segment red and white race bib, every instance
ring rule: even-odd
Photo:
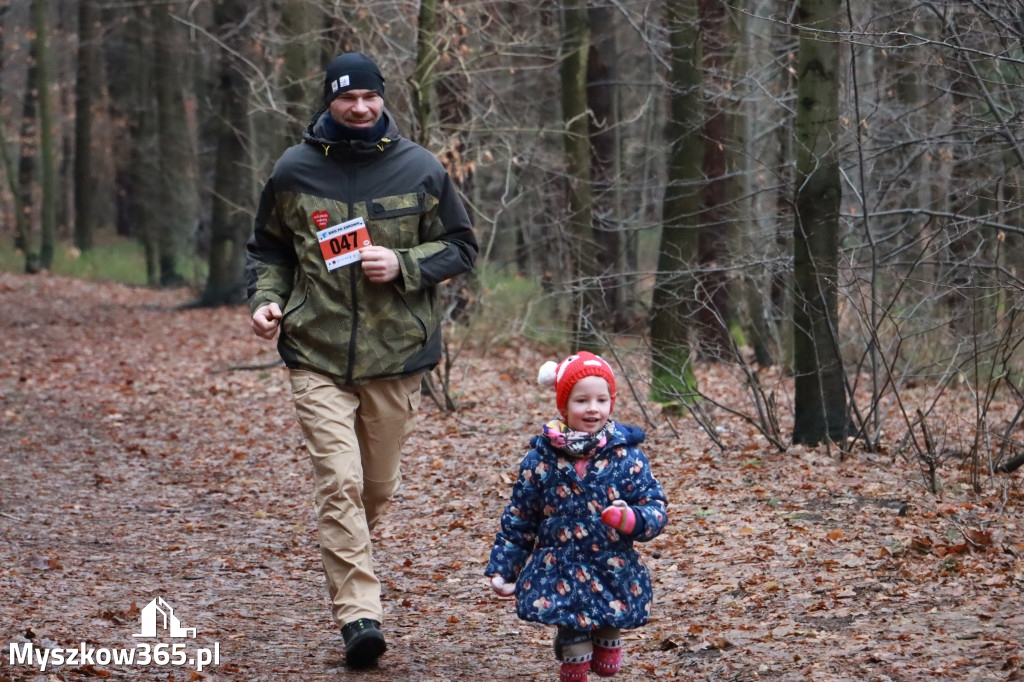
[[[358,249],[371,244],[363,217],[358,217],[354,219],[317,231],[317,235],[322,254],[329,271],[352,263],[362,259]]]

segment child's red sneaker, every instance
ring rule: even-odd
[[[560,670],[559,682],[587,682],[588,678],[587,674],[591,664],[589,660],[584,662],[576,663],[562,662]]]

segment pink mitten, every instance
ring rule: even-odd
[[[636,522],[636,514],[623,500],[615,500],[612,504],[603,511],[601,515],[602,522],[611,527],[626,534],[630,533],[634,530]]]
[[[492,577],[490,582],[493,590],[500,597],[509,597],[513,595],[515,591],[515,583],[506,583],[500,575],[496,575]]]

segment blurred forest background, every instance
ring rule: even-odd
[[[740,419],[780,452],[791,443],[824,444],[840,453],[858,446],[918,463],[927,487],[937,489],[943,465],[967,472],[977,492],[997,473],[1020,467],[1024,389],[1020,343],[1024,121],[1024,8],[1018,0],[933,1],[827,0],[541,0],[537,2],[272,0],[246,1],[0,0],[0,152],[0,258],[6,267],[32,272],[125,264],[123,278],[156,287],[189,285],[201,306],[243,302],[242,265],[259,189],[280,152],[297,141],[320,102],[324,64],[341,51],[360,50],[375,58],[387,79],[387,105],[404,135],[432,150],[454,178],[475,221],[482,254],[477,272],[449,289],[452,313],[467,308],[449,332],[448,359],[436,376],[447,409],[459,408],[450,387],[460,343],[490,346],[525,340],[566,350],[594,347],[624,372],[623,392],[691,415],[719,448],[720,419]],[[702,376],[726,377],[731,390],[718,396]]]

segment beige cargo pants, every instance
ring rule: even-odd
[[[332,614],[339,627],[363,617],[382,622],[381,587],[373,569],[370,535],[400,483],[400,451],[414,427],[420,400],[421,376],[375,382],[356,387],[340,387],[326,377],[308,371],[292,370],[290,376],[294,405],[313,466],[315,481],[315,505],[322,559],[332,606]]]

